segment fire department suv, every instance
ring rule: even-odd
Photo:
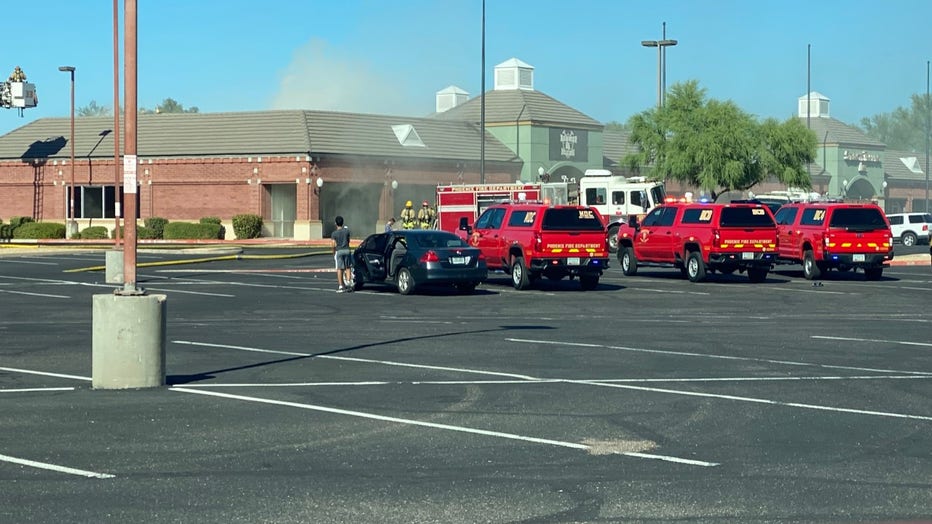
[[[693,282],[705,280],[707,273],[716,272],[727,274],[746,271],[750,281],[755,283],[764,281],[777,256],[777,230],[772,213],[766,205],[745,203],[719,204],[691,203],[667,203],[654,209],[640,223],[633,217],[618,231],[618,256],[624,275],[636,275],[639,266],[657,266],[676,267]]]
[[[552,280],[559,280],[565,277],[578,277],[583,291],[596,288],[603,270],[609,267],[605,228],[597,210],[582,206],[552,205],[541,203],[519,202],[496,204],[488,207],[472,226],[464,217],[461,228],[468,237],[468,242],[481,250],[489,270],[501,270],[511,275],[514,287],[519,290],[527,288],[542,276]]]

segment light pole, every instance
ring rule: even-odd
[[[932,128],[932,124],[930,124],[930,118],[932,118],[932,99],[930,99],[930,61],[927,60],[927,88],[925,100],[926,118],[926,140],[925,163],[925,212],[929,213],[930,209],[929,198],[929,182],[930,160],[930,128]]]
[[[678,41],[671,39],[666,39],[665,34],[665,22],[662,23],[662,40],[645,40],[640,43],[645,47],[656,47],[658,50],[658,107],[663,107],[664,103],[665,81],[666,74],[665,69],[665,48],[677,45]]]
[[[75,146],[74,142],[75,126],[75,72],[76,68],[73,66],[60,66],[59,71],[70,73],[70,136],[69,140],[70,148],[70,175],[69,198],[69,221],[67,221],[69,237],[73,237],[77,232],[77,225],[75,217]]]

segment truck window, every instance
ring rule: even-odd
[[[585,193],[586,195],[586,205],[598,205],[606,203],[606,188],[587,188]]]
[[[775,218],[776,223],[780,225],[792,225],[798,212],[798,208],[784,208],[779,209],[776,213]]]
[[[720,223],[720,227],[738,227],[742,228],[765,227],[774,227],[775,225],[773,218],[764,207],[742,207],[725,207],[721,209]]]
[[[567,207],[568,208],[550,208],[545,210],[541,226],[541,230],[568,230],[603,231],[604,228],[601,221],[592,209]]]
[[[612,205],[625,205],[626,200],[624,191],[612,191]]]
[[[874,208],[839,208],[834,210],[830,222],[829,227],[834,227],[858,230],[869,231],[877,229],[885,229],[887,226],[880,211]]]
[[[496,229],[500,228],[504,218],[505,209],[501,208],[490,208],[483,213],[475,223],[475,229]]]
[[[824,221],[826,212],[826,208],[805,208],[800,219],[800,225],[821,225]]]
[[[685,209],[681,223],[683,224],[696,224],[709,223],[712,217],[711,208],[691,208]]]
[[[632,191],[630,195],[630,199],[631,205],[644,207],[642,200],[642,193],[638,191]]]
[[[660,226],[671,226],[674,224],[675,218],[677,214],[678,208],[674,207],[665,207],[657,225]]]
[[[660,218],[665,208],[656,208],[646,216],[642,222],[642,226],[654,226],[659,225]]]
[[[537,213],[537,210],[514,210],[509,218],[508,223],[509,227],[533,227]]]
[[[664,202],[665,198],[665,191],[663,186],[658,185],[650,189],[650,194],[651,204],[647,208],[651,205],[656,205],[659,203]]]

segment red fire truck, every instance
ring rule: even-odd
[[[541,184],[535,183],[517,183],[513,184],[465,184],[437,186],[437,219],[438,229],[454,232],[458,232],[461,218],[466,218],[468,224],[472,225],[481,213],[491,205],[505,201],[536,201],[541,199]]]

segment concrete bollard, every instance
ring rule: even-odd
[[[125,294],[93,295],[92,385],[94,389],[122,389],[160,387],[165,384],[166,339],[166,295]]]
[[[124,252],[120,248],[106,251],[106,278],[106,283],[119,284],[124,283]]]

